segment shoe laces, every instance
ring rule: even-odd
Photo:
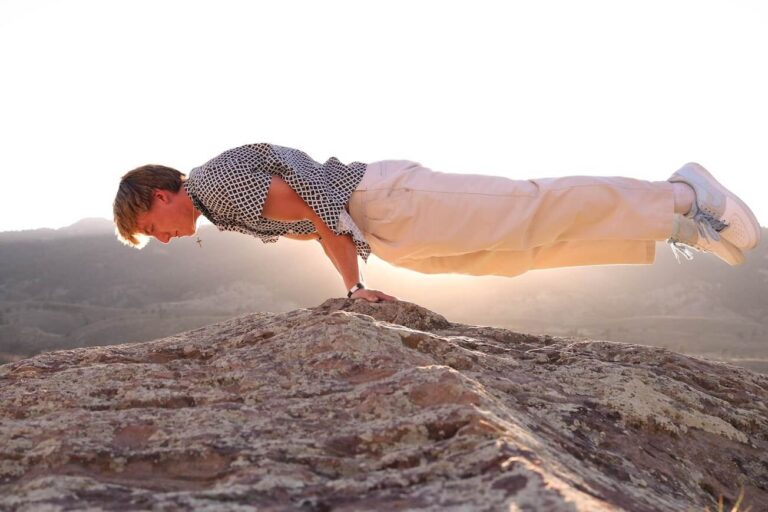
[[[671,238],[667,240],[667,241],[679,265],[681,262],[680,255],[684,256],[688,260],[693,260],[693,254],[690,249],[694,247],[677,240]]]
[[[696,212],[693,217],[693,219],[697,226],[700,234],[709,240],[720,241],[720,232],[729,226],[729,224],[722,220],[717,218],[710,214],[696,207]]]
[[[729,224],[698,208],[698,205],[694,202],[692,207],[695,211],[694,215],[691,217],[697,227],[700,236],[710,241],[716,242],[720,242],[720,231],[726,228]],[[701,251],[698,247],[675,238],[671,238],[667,240],[679,264],[681,263],[680,256],[684,256],[688,260],[693,260],[693,254],[691,249]]]

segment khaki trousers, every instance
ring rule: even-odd
[[[668,239],[673,229],[674,197],[672,183],[665,181],[647,181],[623,177],[576,176],[521,180],[486,175],[445,173],[431,170],[417,162],[405,160],[386,160],[368,164],[364,178],[350,197],[349,212],[370,245],[373,254],[394,265],[429,274],[442,273],[513,276],[535,269],[602,264],[649,264],[655,261],[656,241]]]

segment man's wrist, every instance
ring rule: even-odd
[[[365,285],[361,282],[357,282],[353,287],[348,290],[347,297],[349,298],[357,291],[361,289],[365,289]]]

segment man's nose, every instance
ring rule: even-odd
[[[156,239],[165,244],[169,243],[171,237],[169,233],[164,233],[166,234],[159,234],[155,235]]]

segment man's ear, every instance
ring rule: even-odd
[[[165,204],[169,203],[172,198],[172,195],[170,191],[161,189],[153,189],[153,200],[157,200]]]

